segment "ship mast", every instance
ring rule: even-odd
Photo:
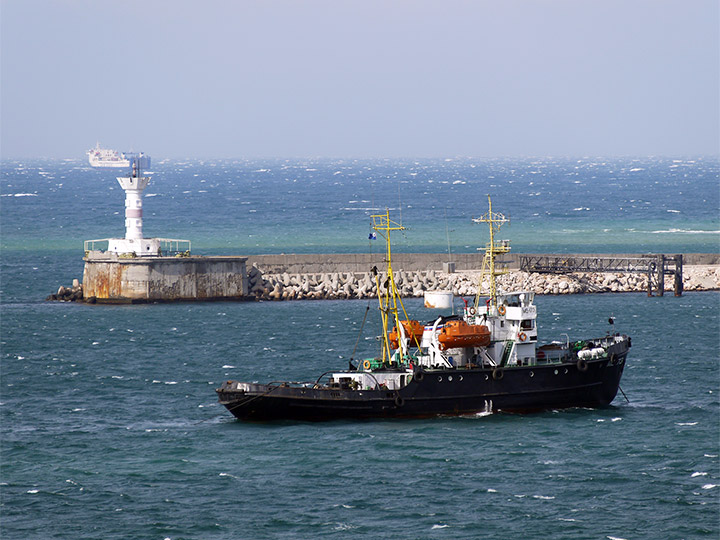
[[[383,333],[383,362],[391,358],[391,350],[388,335],[388,328],[391,318],[399,333],[403,332],[398,313],[398,303],[404,313],[405,310],[397,290],[392,269],[390,232],[395,231],[406,230],[403,226],[390,220],[389,211],[386,207],[386,213],[372,216],[372,228],[384,238],[386,242],[387,279],[384,284],[384,295],[381,291],[380,276],[376,268],[373,268],[378,294],[379,304],[379,309],[381,313]],[[406,352],[403,344],[404,339],[399,339],[402,357]]]
[[[475,308],[478,310],[484,277],[487,275],[489,279],[491,304],[497,308],[497,294],[496,277],[507,273],[506,267],[498,268],[496,266],[495,256],[510,252],[509,240],[495,242],[495,234],[503,224],[508,223],[510,220],[500,213],[493,213],[490,195],[488,195],[489,211],[479,218],[472,219],[476,223],[488,223],[490,231],[490,242],[486,244],[481,275],[478,283],[477,294],[475,300]]]

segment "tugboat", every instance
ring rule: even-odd
[[[570,407],[597,407],[609,405],[616,396],[631,342],[629,336],[609,333],[602,337],[573,341],[568,338],[543,345],[538,344],[534,293],[529,291],[498,292],[495,278],[505,272],[496,265],[496,257],[510,250],[508,241],[495,241],[494,235],[507,220],[503,214],[493,212],[489,196],[489,213],[473,221],[490,225],[490,241],[487,245],[477,295],[473,303],[466,302],[461,315],[440,316],[426,323],[409,319],[395,284],[391,261],[390,233],[405,228],[390,220],[389,213],[372,216],[374,230],[386,240],[387,271],[382,275],[373,267],[378,293],[380,314],[384,328],[381,355],[351,364],[348,370],[327,372],[311,382],[276,382],[265,384],[228,381],[216,390],[220,402],[238,419],[259,421],[285,419],[318,421],[340,419],[425,417],[439,415],[459,415],[501,411],[523,412]],[[479,292],[487,275],[491,295],[484,301]]]

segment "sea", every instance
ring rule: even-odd
[[[81,157],[62,160],[2,160],[0,166],[0,538],[5,539],[448,539],[720,539],[720,292],[714,291],[650,297],[635,293],[537,297],[539,341],[597,337],[614,330],[633,337],[619,395],[609,407],[553,410],[531,414],[494,413],[406,420],[247,423],[235,420],[217,401],[215,390],[223,381],[313,380],[325,371],[346,367],[357,343],[356,359],[376,354],[379,323],[362,321],[368,306],[374,320],[376,301],[221,302],[133,305],[90,305],[44,301],[57,287],[82,278],[84,241],[124,236],[124,196],[111,169],[91,169]],[[488,211],[488,200],[511,221],[497,233],[519,253],[720,253],[720,163],[716,155],[636,158],[374,159],[154,160],[144,203],[144,236],[189,239],[195,254],[358,253],[383,249],[368,238],[370,215],[386,211],[407,229],[393,235],[393,249],[403,252],[470,253],[488,242],[487,228],[472,221]],[[434,318],[418,298],[404,303],[416,319]]]

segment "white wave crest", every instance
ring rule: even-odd
[[[677,229],[673,228],[673,229],[660,230],[650,231],[650,234],[720,234],[720,230],[713,231],[711,230],[704,230],[682,229]]]

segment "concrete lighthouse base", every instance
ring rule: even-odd
[[[182,257],[144,257],[130,258],[105,251],[88,251],[84,259],[83,286],[83,296],[86,301],[94,299],[99,303],[130,303],[208,300],[249,300],[246,267],[247,258],[234,256],[202,257],[198,256]]]

